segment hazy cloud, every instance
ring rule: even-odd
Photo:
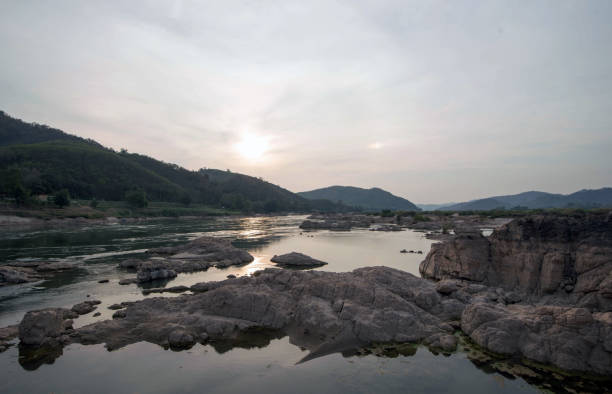
[[[343,1],[283,2],[117,1],[60,1],[5,1],[0,14],[0,109],[25,120],[46,123],[116,148],[125,148],[193,169],[202,167],[225,168],[256,175],[295,191],[337,184],[382,187],[417,202],[445,202],[534,189],[559,193],[612,185],[612,54],[610,50],[612,3],[608,1]]]

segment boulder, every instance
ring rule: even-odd
[[[296,252],[291,252],[291,253],[280,255],[275,255],[269,260],[280,266],[291,267],[313,267],[325,265],[328,263],[313,258],[304,254]]]
[[[148,282],[156,280],[160,280],[176,278],[177,274],[174,270],[168,269],[165,263],[161,261],[150,261],[144,263],[139,266],[137,274],[137,282],[139,283]]]
[[[58,339],[67,329],[71,328],[72,321],[68,319],[72,314],[70,310],[62,308],[48,308],[40,310],[27,312],[19,325],[19,338],[22,343],[28,345],[42,345]]]
[[[100,304],[102,302],[98,300],[89,300],[77,304],[73,306],[72,306],[71,310],[79,315],[83,315],[91,312],[97,308],[96,305]]]

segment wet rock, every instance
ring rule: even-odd
[[[213,266],[221,268],[236,265],[246,264],[253,261],[253,257],[246,251],[233,246],[229,240],[206,236],[191,241],[186,244],[173,247],[164,247],[151,249],[146,252],[153,258],[146,260],[128,259],[119,264],[120,268],[137,269],[137,282],[142,283],[160,279],[173,279],[177,273],[204,271]]]
[[[73,315],[70,310],[62,308],[48,308],[40,310],[27,312],[19,325],[19,336],[21,343],[28,345],[35,345],[39,346],[51,343],[55,341],[71,327],[71,321],[67,318]]]
[[[313,258],[304,254],[296,252],[291,252],[291,253],[280,255],[275,255],[269,260],[280,266],[289,267],[313,267],[325,265],[328,263]]]
[[[18,325],[13,325],[9,326],[0,328],[0,352],[7,350],[11,346],[10,341],[17,337],[19,332]]]
[[[139,266],[136,279],[138,283],[148,282],[156,280],[170,279],[174,278],[178,275],[174,270],[168,269],[165,263],[161,261],[149,261],[144,263]]]
[[[236,278],[236,275],[230,274],[231,275],[227,275],[228,280],[229,279],[233,279]]]
[[[0,286],[32,282],[40,280],[40,276],[37,276],[32,269],[27,268],[13,267],[0,266]]]
[[[122,310],[117,310],[112,316],[113,319],[122,319],[126,317],[127,315],[127,311],[124,309],[120,309]]]
[[[55,262],[51,263],[43,264],[36,266],[36,270],[40,272],[60,271],[69,270],[74,268],[76,267],[72,264],[67,262]]]
[[[175,259],[188,260],[196,260],[226,265],[236,265],[248,263],[253,261],[253,256],[244,250],[234,247],[229,240],[214,237],[204,236],[189,242],[187,244],[173,247],[166,247],[151,249],[146,252],[150,254],[168,256]]]
[[[317,214],[312,215],[299,226],[301,229],[312,230],[350,231],[353,228],[369,228],[374,221],[376,217],[360,214]]]
[[[125,278],[118,281],[119,285],[127,285],[131,284],[138,283],[138,282],[137,278]]]
[[[166,292],[177,293],[181,293],[190,290],[190,288],[186,286],[176,286],[165,288],[161,288],[143,289],[142,294],[146,295],[154,293],[162,293]]]
[[[102,284],[103,283],[109,283],[109,279],[101,279],[103,280],[99,280],[98,283]]]
[[[448,353],[453,352],[457,349],[458,340],[456,336],[449,334],[439,334],[431,336],[424,341],[431,349],[435,350],[439,350]]]
[[[231,340],[253,329],[263,330],[285,331],[294,343],[311,349],[315,355],[357,347],[369,342],[417,342],[436,334],[446,334],[454,330],[446,322],[454,303],[460,304],[457,300],[442,299],[435,289],[435,285],[405,272],[383,267],[361,268],[349,273],[268,269],[256,277],[244,277],[194,286],[203,292],[171,298],[150,298],[130,304],[127,308],[116,312],[114,319],[90,324],[78,329],[75,342],[87,338],[88,343],[106,343],[109,348],[115,348],[138,341],[145,340],[162,345],[169,343],[171,334],[179,327],[194,338],[201,338],[204,332],[211,340]],[[173,337],[184,337],[181,331]]]
[[[125,308],[125,306],[121,304],[113,304],[109,306],[108,309],[113,310],[117,310]]]
[[[462,330],[479,345],[496,353],[517,357],[522,357],[545,364],[552,364],[566,370],[587,371],[608,375],[612,374],[612,352],[606,349],[608,334],[612,332],[612,312],[600,313],[594,317],[587,309],[557,306],[503,305],[497,304],[476,303],[466,306],[462,316]]]
[[[97,312],[93,314],[93,317],[97,317],[101,315],[101,313],[99,312]]]
[[[193,335],[188,332],[182,328],[175,329],[169,334],[168,339],[169,346],[174,349],[187,349],[192,347],[196,342]]]
[[[79,315],[83,315],[91,312],[97,308],[96,305],[100,304],[102,302],[98,300],[89,300],[77,304],[72,307],[71,310]]]

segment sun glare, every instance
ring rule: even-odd
[[[269,148],[268,138],[248,133],[243,135],[241,140],[235,146],[237,151],[240,155],[246,159],[250,160],[257,161],[261,160],[265,155]]]

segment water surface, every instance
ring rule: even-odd
[[[0,355],[0,392],[245,392],[413,392],[518,393],[539,391],[521,378],[476,366],[462,350],[449,356],[435,355],[420,346],[414,355],[398,355],[387,357],[333,354],[296,365],[307,353],[284,338],[269,337],[250,344],[251,348],[222,348],[198,344],[188,351],[174,352],[149,343],[137,343],[109,353],[102,345],[87,346],[74,344],[63,349],[63,353],[38,364],[20,363],[16,345]],[[100,299],[102,303],[97,310],[103,314],[94,318],[91,313],[74,320],[77,327],[97,320],[111,318],[112,312],[106,308],[114,303],[145,298],[139,286],[119,286],[118,280],[136,275],[117,268],[118,262],[128,257],[139,257],[147,248],[177,244],[204,235],[235,239],[234,244],[249,251],[256,259],[244,266],[180,275],[166,285],[189,285],[203,281],[224,279],[228,275],[250,275],[256,270],[276,266],[269,261],[273,255],[297,251],[330,263],[317,269],[340,272],[366,266],[385,265],[418,275],[418,267],[433,242],[425,238],[424,233],[411,231],[381,232],[362,230],[347,232],[303,232],[297,227],[304,217],[298,216],[270,217],[154,220],[141,223],[107,225],[66,229],[11,232],[0,232],[0,262],[35,259],[74,262],[80,269],[62,273],[51,279],[40,283],[0,288],[0,326],[18,323],[27,310],[53,306],[67,307],[87,299]],[[403,249],[424,253],[399,253]],[[110,283],[100,284],[99,279],[109,279]]]

